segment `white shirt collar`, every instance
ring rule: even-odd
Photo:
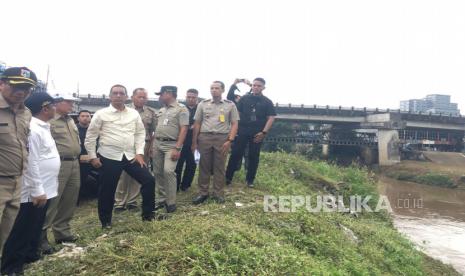
[[[126,105],[125,108],[121,111],[119,110],[114,107],[110,104],[109,107],[110,112],[116,113],[117,112],[123,112],[127,110]]]
[[[47,122],[45,122],[35,117],[33,117],[31,118],[31,122],[32,122],[44,128],[49,128],[50,126],[51,125]]]

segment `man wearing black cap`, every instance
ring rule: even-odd
[[[158,197],[157,208],[165,206],[168,213],[176,211],[176,199],[177,183],[175,170],[177,162],[180,157],[181,152],[186,135],[189,122],[189,114],[187,108],[183,105],[177,102],[177,87],[173,86],[162,86],[160,92],[155,94],[160,96],[160,100],[164,105],[157,114],[158,123],[155,132],[155,138],[153,154],[154,156],[154,174],[158,182],[157,197]]]
[[[246,182],[248,187],[254,187],[254,182],[259,162],[260,151],[263,140],[272,126],[276,114],[273,103],[266,97],[262,93],[265,88],[265,80],[262,78],[256,78],[252,84],[252,93],[246,95],[241,98],[237,104],[237,108],[240,115],[238,134],[234,142],[226,172],[226,183],[230,184],[233,178],[237,165],[241,160],[248,145],[248,158],[249,162],[247,166]]]
[[[22,274],[24,264],[35,261],[39,259],[38,249],[40,237],[47,209],[50,199],[57,196],[58,180],[58,176],[60,168],[60,157],[54,140],[51,134],[49,120],[53,118],[55,113],[54,99],[46,93],[34,93],[26,100],[25,105],[29,108],[32,113],[33,117],[30,124],[30,134],[28,140],[29,149],[28,166],[24,174],[22,182],[21,201],[19,212],[11,232],[4,246],[1,263],[1,273],[10,275],[15,273]]]
[[[104,229],[110,228],[117,184],[123,170],[125,171],[141,185],[142,205],[142,220],[147,221],[154,220],[155,196],[155,179],[150,173],[144,160],[145,134],[146,136],[144,125],[138,112],[134,109],[125,106],[125,102],[128,97],[126,88],[121,85],[114,85],[110,90],[110,106],[99,110],[94,114],[87,132],[85,144],[92,166],[96,168],[100,168],[98,206],[98,212],[100,220]],[[99,140],[99,146],[98,150],[99,156],[97,156],[96,147],[97,137]]]
[[[27,164],[27,137],[29,133],[29,125],[31,118],[31,113],[24,105],[25,99],[29,96],[37,81],[36,75],[26,67],[13,67],[5,70],[0,77],[0,180],[0,251],[9,234],[19,209],[20,201],[20,197],[21,177]]]

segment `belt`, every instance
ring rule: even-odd
[[[161,141],[166,141],[164,142],[169,141],[177,141],[177,140],[169,138],[157,137],[154,139]]]
[[[221,135],[226,135],[229,133],[225,133],[213,132],[202,132],[199,134],[206,134]]]
[[[18,177],[21,175],[14,176],[10,176],[0,175],[0,178],[13,178]]]
[[[61,161],[73,161],[78,160],[78,157],[60,157]]]

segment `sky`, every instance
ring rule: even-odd
[[[1,1],[2,38],[0,42],[0,61],[6,62],[8,66],[28,66],[44,81],[50,66],[49,87],[51,91],[74,93],[78,88],[81,94],[108,94],[110,87],[118,82],[131,90],[138,87],[148,88],[150,98],[163,85],[176,85],[181,99],[188,88],[198,88],[201,97],[209,97],[209,85],[215,80],[222,80],[228,87],[237,78],[263,77],[267,82],[265,93],[273,102],[313,105],[398,108],[400,100],[423,97],[427,94],[450,94],[465,112],[465,1],[396,0],[384,1],[372,0],[278,1],[244,0],[226,1],[192,0],[148,1],[44,1]],[[244,93],[248,87],[240,86]]]

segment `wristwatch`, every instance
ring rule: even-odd
[[[265,135],[269,132],[266,131],[260,131]]]
[[[233,139],[228,138],[228,140],[226,141],[232,142],[235,140]]]
[[[181,151],[182,149],[182,147],[176,147],[174,148],[178,151]]]

